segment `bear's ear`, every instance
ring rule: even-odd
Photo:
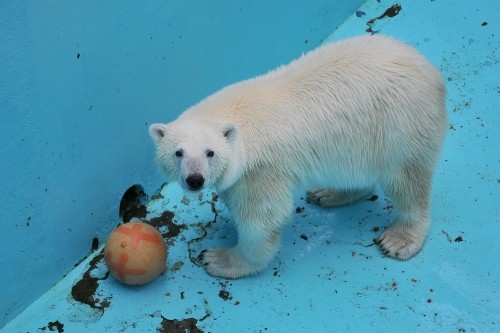
[[[232,124],[226,124],[222,129],[223,136],[224,136],[229,143],[234,142],[238,136],[239,130],[237,126]]]
[[[161,141],[166,134],[167,128],[168,127],[164,124],[153,124],[149,127],[149,131],[150,135],[153,140],[153,141],[157,143]]]

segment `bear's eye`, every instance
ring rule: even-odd
[[[180,157],[184,156],[183,155],[183,154],[182,150],[178,150],[175,152],[175,156]]]
[[[206,155],[208,157],[213,157],[214,155],[214,151],[210,150],[207,150]]]

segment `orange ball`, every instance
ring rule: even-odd
[[[166,270],[167,248],[162,235],[153,227],[145,223],[137,222],[129,222],[118,227],[109,237],[104,248],[104,260],[112,275],[121,282],[131,285],[140,285],[145,284],[155,279],[158,275]]]

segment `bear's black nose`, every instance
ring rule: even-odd
[[[192,190],[196,190],[200,189],[203,185],[205,180],[203,176],[201,174],[197,173],[190,175],[186,178],[186,182],[190,189]]]

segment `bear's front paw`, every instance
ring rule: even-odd
[[[233,248],[214,248],[208,249],[202,251],[198,258],[199,263],[202,264],[208,274],[212,276],[232,279],[236,279],[241,277],[258,273],[261,269],[248,264],[242,256]]]
[[[416,225],[410,225],[394,224],[387,229],[379,238],[375,240],[375,243],[379,245],[381,250],[384,254],[397,259],[404,260],[408,260],[420,251],[427,235],[419,229]]]

